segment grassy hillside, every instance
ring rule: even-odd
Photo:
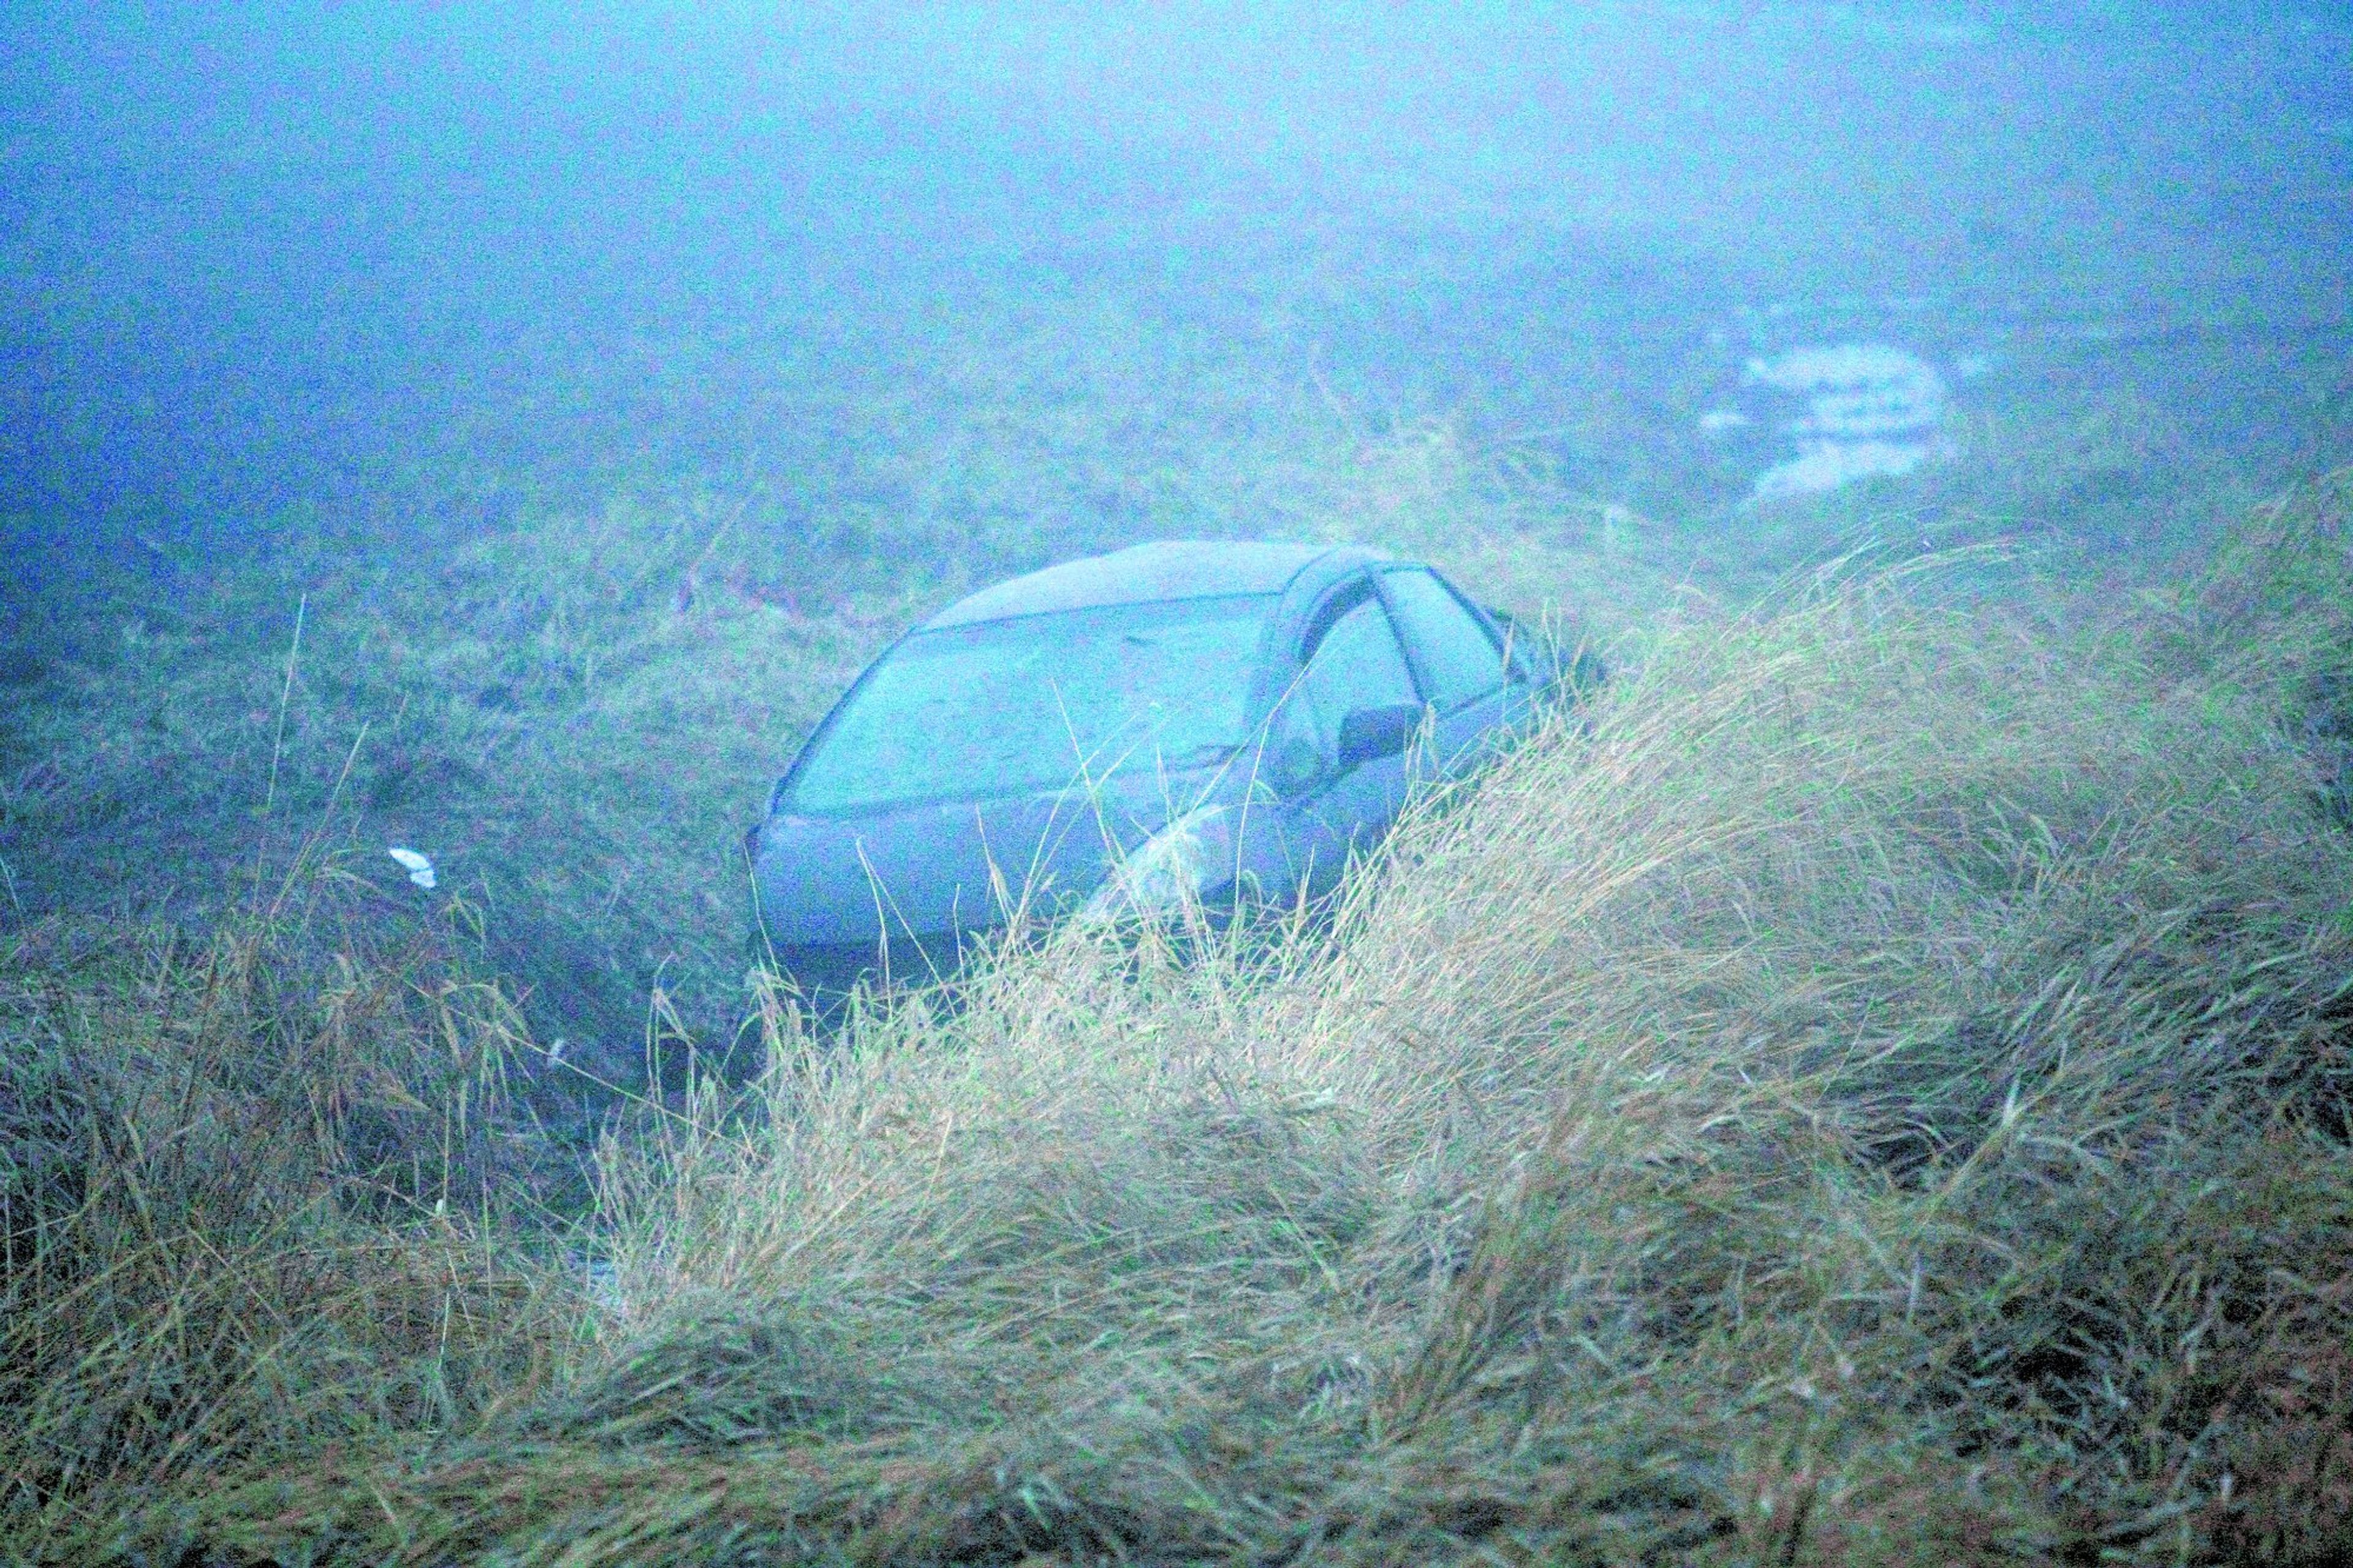
[[[202,549],[117,521],[95,542],[34,518],[0,520],[11,573],[0,584],[0,924],[68,911],[199,922],[248,895],[247,868],[318,832],[377,856],[354,868],[385,889],[384,917],[415,921],[461,898],[541,1034],[634,1062],[656,987],[705,1034],[725,1029],[744,1005],[741,835],[801,738],[868,657],[914,619],[980,579],[1091,550],[1174,533],[1356,538],[1439,561],[1491,600],[1530,614],[1550,611],[1628,656],[1676,608],[1745,603],[1806,563],[1873,540],[1882,560],[1998,537],[2028,541],[2050,573],[2136,574],[2252,500],[2251,477],[2133,407],[2044,403],[1924,481],[1677,522],[1590,498],[1555,450],[1456,418],[1387,418],[1337,402],[1259,411],[1230,437],[1223,416],[1182,404],[1134,429],[1114,417],[1133,379],[1118,362],[1066,372],[1075,389],[1047,399],[1012,344],[1018,374],[934,390],[960,419],[934,473],[905,456],[941,415],[849,396],[831,461],[795,453],[691,483],[649,477],[596,500],[520,479],[438,474],[428,505],[330,519],[299,511]],[[414,897],[381,848],[413,845],[441,867],[444,900]],[[1092,507],[1093,474],[1126,474],[1159,499]],[[945,474],[993,494],[947,502],[930,493]],[[928,532],[900,514],[937,505],[955,514]]]
[[[168,512],[0,518],[0,928],[65,912],[198,925],[250,895],[248,868],[323,830],[384,892],[376,915],[406,930],[459,898],[538,1032],[634,1071],[656,989],[702,1035],[724,1034],[746,1005],[740,836],[806,731],[872,651],[924,612],[979,581],[1147,537],[1267,535],[1363,539],[1441,561],[1483,595],[1524,612],[1551,607],[1627,658],[1672,612],[1748,603],[1788,574],[1871,540],[1883,561],[1997,538],[2028,542],[2053,578],[2134,578],[2348,444],[2342,336],[2064,343],[2020,339],[1989,379],[1959,393],[1948,431],[1957,458],[1908,479],[1764,509],[1731,505],[1763,450],[1711,447],[1695,422],[1739,374],[1740,346],[1663,310],[1603,263],[1334,259],[1314,247],[1195,277],[1134,259],[1070,258],[808,290],[787,307],[630,341],[591,364],[585,350],[522,352],[405,465],[343,477],[339,498],[191,532]],[[380,851],[398,842],[431,854],[444,872],[441,901],[417,897]]]
[[[981,574],[1129,542],[1150,524],[1118,518],[1085,536],[1029,539],[942,567],[872,542],[812,552],[786,487],[751,479],[729,492],[618,499],[591,512],[549,495],[495,515],[337,526],[290,519],[263,544],[198,559],[132,536],[115,554],[52,544],[53,577],[30,571],[13,584],[0,695],[0,910],[10,921],[67,911],[198,923],[249,897],[252,863],[282,860],[311,835],[361,851],[351,870],[380,887],[379,915],[406,928],[462,901],[540,1032],[633,1063],[657,988],[704,1033],[723,1031],[744,1007],[748,889],[739,843],[800,740],[876,650]],[[1442,431],[1416,430],[1318,458],[1330,492],[1294,534],[1361,532],[1472,565],[1482,584],[1534,611],[1574,595],[1617,626],[1666,595],[1668,552],[1631,538],[1599,545],[1619,562],[1606,601],[1574,508],[1551,535],[1529,534],[1506,501],[1468,494],[1481,459]],[[382,850],[413,845],[438,863],[440,893],[416,894]],[[34,566],[43,552],[29,537],[10,557]]]
[[[2348,1017],[2353,1019],[2353,849],[2344,791],[2353,721],[2353,497],[2340,479],[2255,511],[2210,563],[2106,607],[1976,594],[1969,556],[1807,580],[1748,615],[1686,596],[1584,730],[1541,736],[1475,785],[1423,805],[1327,929],[1255,931],[1179,964],[1163,937],[1068,931],[819,1043],[774,986],[746,993],[765,1071],[745,1089],[682,1060],[699,1089],[614,1123],[583,1211],[530,1089],[548,1054],[503,989],[477,899],[385,917],[377,833],[348,847],[329,766],[287,782],[209,935],[65,911],[14,923],[0,958],[0,1184],[9,1237],[0,1295],[0,1549],[25,1562],[1141,1562],[2315,1560],[2353,1550]],[[433,744],[485,780],[592,755],[600,722],[680,732],[670,774],[734,768],[693,680],[662,716],[647,684],[562,663],[568,627],[631,627],[638,668],[849,668],[862,648],[855,595],[785,640],[766,604],[709,608],[706,537],[612,522],[470,657],[406,642],[401,614],[305,631],[313,703],[328,669],[409,681]],[[284,670],[257,631],[248,687],[227,697],[184,668],[160,723],[208,699],[253,730],[219,773],[260,779]],[[1430,467],[1387,514],[1405,539],[1447,478]],[[1444,449],[1437,430],[1384,447],[1398,473]],[[379,787],[357,760],[338,803]]]

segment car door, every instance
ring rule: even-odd
[[[1408,756],[1402,752],[1343,765],[1339,743],[1342,722],[1355,710],[1416,706],[1420,699],[1395,628],[1369,577],[1359,575],[1338,585],[1319,604],[1303,637],[1295,677],[1274,714],[1271,752],[1286,801],[1287,845],[1293,875],[1314,898],[1335,885],[1352,850],[1368,849],[1395,817],[1408,792]]]
[[[1399,567],[1382,571],[1377,579],[1381,595],[1401,637],[1422,698],[1434,711],[1434,761],[1441,773],[1458,773],[1476,761],[1485,743],[1525,705],[1525,682],[1506,660],[1504,649],[1483,618],[1472,610],[1442,579],[1425,567]]]

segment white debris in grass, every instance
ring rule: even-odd
[[[611,1318],[626,1321],[632,1315],[628,1297],[623,1286],[619,1268],[610,1258],[589,1254],[586,1249],[575,1248],[570,1253],[571,1259],[580,1268],[588,1302]]]
[[[422,889],[432,889],[438,885],[433,862],[427,856],[413,849],[402,847],[391,847],[385,852],[406,870],[410,882]]]
[[[1944,416],[1948,390],[1944,379],[1931,364],[1910,352],[1881,344],[1844,344],[1793,350],[1772,359],[1751,359],[1746,371],[1752,383],[1807,398],[1807,414],[1787,428],[1799,439],[1797,456],[1768,469],[1757,479],[1751,498],[1761,501],[1820,493],[1863,478],[1905,476],[1939,453],[1936,432]]]

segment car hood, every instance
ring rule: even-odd
[[[1112,782],[1092,795],[1074,790],[997,800],[916,805],[839,819],[778,813],[765,823],[753,839],[754,877],[765,935],[778,948],[862,943],[983,931],[1004,923],[1013,909],[1046,918],[1071,907],[1101,886],[1118,858],[1184,810],[1222,798],[1224,779],[1211,773]]]

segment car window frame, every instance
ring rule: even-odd
[[[1303,679],[1314,658],[1338,622],[1365,602],[1376,603],[1404,665],[1416,699],[1428,706],[1427,684],[1391,604],[1379,589],[1377,571],[1361,569],[1324,590],[1307,616],[1297,641],[1287,691]]]
[[[1461,713],[1480,703],[1492,701],[1508,690],[1520,672],[1514,650],[1482,610],[1434,567],[1416,562],[1388,563],[1367,574],[1404,654],[1421,700],[1442,718]],[[1489,642],[1495,654],[1499,677],[1496,684],[1447,708],[1439,707],[1431,694],[1436,687],[1415,639],[1404,630],[1404,620],[1386,585],[1386,579],[1416,571],[1431,578],[1471,618]]]
[[[1357,567],[1337,582],[1324,586],[1297,624],[1300,629],[1290,641],[1286,664],[1261,721],[1264,734],[1271,741],[1285,703],[1303,691],[1308,669],[1326,637],[1344,617],[1368,602],[1377,608],[1406,674],[1412,700],[1428,709],[1424,682],[1392,609],[1378,590],[1372,567]]]
[[[1364,600],[1376,596],[1370,574],[1360,571],[1324,589],[1304,619],[1293,650],[1293,676],[1303,679],[1311,661],[1339,620]],[[1397,635],[1393,616],[1389,623],[1393,637]]]

